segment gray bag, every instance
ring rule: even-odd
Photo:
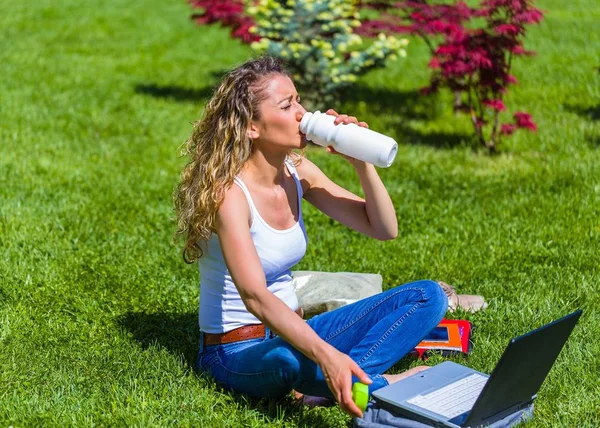
[[[392,427],[397,428],[427,428],[431,426],[427,424],[401,416],[395,415],[384,409],[378,408],[372,401],[368,406],[362,418],[354,418],[353,423],[353,428],[388,428]],[[503,419],[495,422],[488,427],[492,428],[508,428],[529,420],[533,417],[533,403],[528,407],[509,415]]]
[[[382,292],[382,276],[378,274],[342,272],[296,271],[292,271],[293,285],[301,307],[303,308],[306,319],[318,314],[330,311],[365,298]]]

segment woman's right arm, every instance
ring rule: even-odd
[[[241,189],[234,184],[227,192],[217,214],[217,225],[218,235],[225,261],[234,282],[247,309],[273,331],[321,367],[329,387],[342,409],[348,413],[359,417],[363,415],[353,401],[351,393],[352,375],[357,376],[361,382],[371,384],[368,375],[348,356],[340,352],[320,338],[313,330],[284,303],[267,289],[265,275],[249,231],[250,215],[247,201]]]

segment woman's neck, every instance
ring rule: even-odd
[[[265,153],[260,150],[254,150],[250,157],[243,167],[243,174],[249,176],[253,182],[261,186],[268,187],[281,184],[281,179],[284,168],[284,161],[288,154],[284,152],[272,153]]]

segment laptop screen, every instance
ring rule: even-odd
[[[536,395],[574,327],[582,312],[579,310],[562,318],[516,338],[511,340],[508,345],[465,422],[466,425],[476,425],[484,421],[490,423],[489,419],[512,407],[528,404]]]

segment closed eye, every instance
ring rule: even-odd
[[[287,106],[281,108],[284,110],[289,110],[291,108],[292,104],[288,104]],[[299,94],[296,98],[296,101],[299,105],[300,103],[300,98]]]

